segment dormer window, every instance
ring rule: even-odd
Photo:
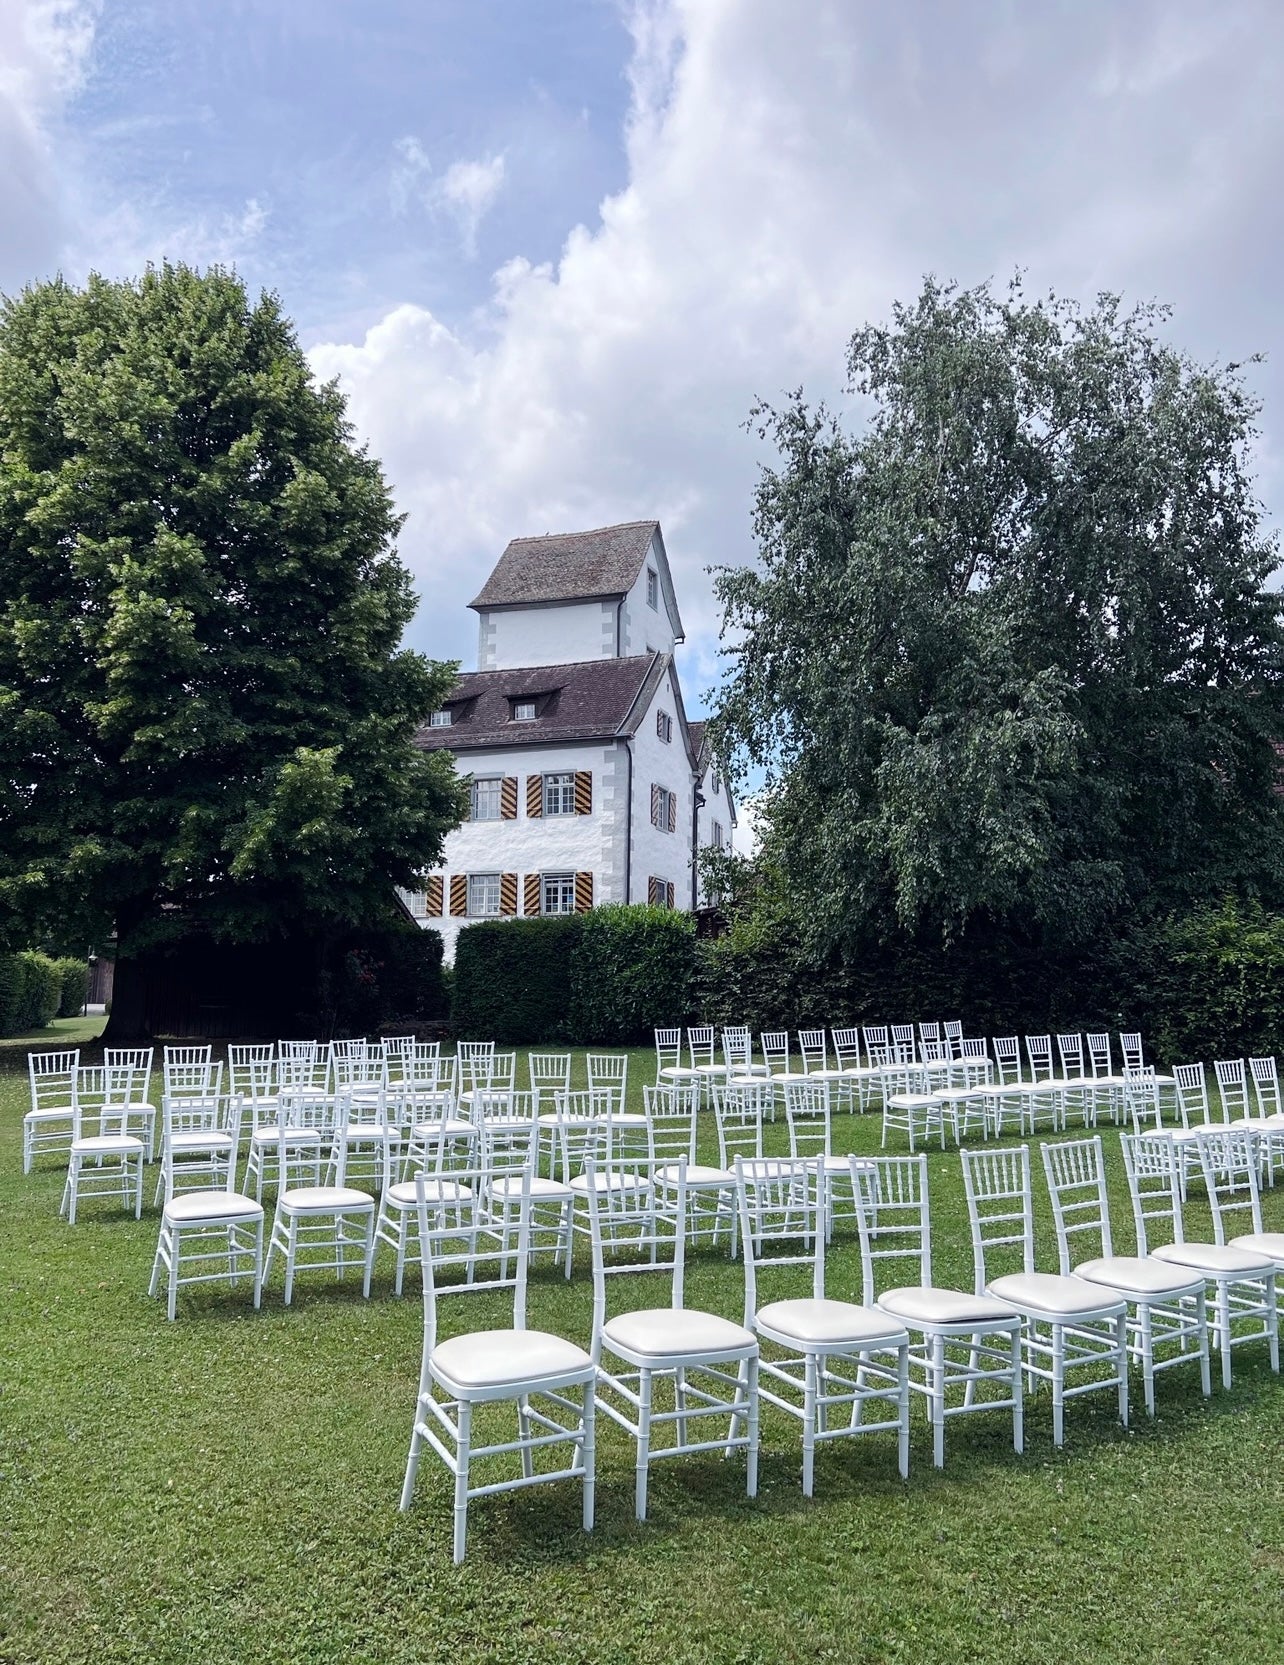
[[[646,579],[646,592],[647,604],[652,608],[658,610],[658,576],[656,570],[648,568]]]
[[[453,721],[453,714],[450,708],[445,708],[430,713],[429,726],[433,728],[442,728],[451,726]]]
[[[532,721],[536,720],[537,714],[537,704],[535,700],[514,700],[512,711],[512,720],[519,722]]]
[[[657,711],[657,735],[661,742],[668,744],[672,742],[672,717],[664,711]]]

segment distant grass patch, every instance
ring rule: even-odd
[[[46,1026],[23,1035],[0,1039],[0,1053],[15,1054],[21,1053],[20,1066],[25,1074],[25,1052],[34,1047],[71,1047],[86,1046],[98,1040],[106,1026],[107,1018],[102,1014],[81,1017],[56,1019]]]
[[[944,1475],[932,1471],[928,1425],[916,1403],[911,1481],[898,1482],[892,1437],[836,1443],[818,1454],[816,1500],[802,1500],[797,1426],[775,1413],[765,1416],[761,1498],[745,1500],[743,1464],[707,1458],[652,1470],[652,1521],[632,1521],[632,1446],[601,1420],[598,1531],[580,1534],[578,1488],[554,1487],[473,1504],[466,1564],[450,1565],[450,1491],[442,1467],[425,1455],[413,1511],[397,1513],[419,1358],[422,1307],[415,1292],[395,1301],[386,1257],[367,1304],[356,1285],[305,1279],[287,1313],[276,1277],[257,1316],[243,1295],[184,1292],[176,1325],[144,1294],[158,1227],[91,1206],[74,1230],[56,1218],[61,1176],[51,1164],[20,1177],[23,1053],[9,1047],[0,1070],[0,1235],[4,1346],[0,1404],[0,1657],[6,1664],[125,1661],[196,1665],[350,1662],[413,1665],[474,1661],[619,1662],[852,1661],[1265,1664],[1279,1655],[1284,1572],[1280,1543],[1284,1392],[1259,1346],[1236,1353],[1234,1392],[1201,1402],[1194,1370],[1160,1377],[1156,1421],[1146,1421],[1136,1378],[1132,1430],[1116,1425],[1110,1394],[1070,1404],[1065,1452],[1052,1451],[1047,1394],[1029,1403],[1026,1456],[1015,1457],[1005,1414],[951,1422]],[[970,1286],[972,1271],[958,1158],[930,1156],[937,1281]],[[592,1296],[583,1263],[571,1284],[541,1276],[532,1291],[531,1321],[587,1339]],[[741,1271],[718,1253],[693,1256],[688,1300],[738,1317],[744,1300]],[[1115,1134],[1106,1130],[1118,1253],[1132,1248],[1130,1218]],[[859,1294],[858,1255],[844,1242],[831,1256],[831,1292]],[[446,1326],[504,1321],[503,1301],[446,1304]],[[836,1147],[876,1150],[878,1121],[838,1118]],[[1055,1265],[1047,1208],[1040,1210],[1040,1264]],[[1266,1195],[1268,1225],[1284,1229],[1284,1190]],[[651,1054],[634,1053],[632,1092],[651,1076]],[[1190,1234],[1207,1229],[1194,1205]]]

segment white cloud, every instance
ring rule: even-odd
[[[270,220],[270,210],[257,197],[249,197],[238,210],[198,215],[169,223],[149,205],[127,200],[112,210],[90,219],[71,245],[73,267],[83,270],[92,268],[115,275],[139,273],[148,263],[183,262],[198,267],[237,266],[253,252]]]
[[[433,213],[449,216],[458,227],[462,249],[470,258],[475,253],[477,230],[498,196],[505,182],[506,164],[503,152],[479,159],[461,159],[452,163],[440,178],[434,178],[430,159],[419,138],[408,134],[394,145],[395,161],[390,178],[389,193],[394,212],[403,215],[414,202]]]

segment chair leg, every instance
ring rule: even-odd
[[[1120,1421],[1125,1428],[1129,1427],[1130,1413],[1128,1369],[1127,1317],[1126,1311],[1116,1319],[1116,1342],[1119,1373],[1118,1402]],[[1153,1416],[1153,1368],[1152,1366],[1149,1384],[1151,1411]]]
[[[1216,1332],[1217,1344],[1221,1357],[1221,1369],[1223,1390],[1229,1391],[1231,1387],[1232,1373],[1229,1283],[1225,1280],[1220,1280],[1217,1289]]]
[[[136,1159],[137,1163],[137,1169],[135,1187],[135,1220],[141,1219],[143,1196],[143,1153],[139,1152]]]
[[[757,1497],[760,1441],[760,1402],[758,1388],[759,1360],[754,1355],[746,1363],[747,1367],[744,1371],[748,1410],[747,1497],[753,1498]]]
[[[264,1222],[261,1216],[255,1223],[255,1258],[253,1282],[253,1305],[256,1310],[260,1309],[263,1277],[263,1246]]]
[[[458,1433],[454,1495],[453,1557],[455,1564],[461,1563],[465,1556],[471,1433],[471,1405],[464,1401],[458,1408]]]
[[[533,1458],[529,1443],[531,1436],[531,1427],[529,1397],[523,1396],[517,1400],[517,1413],[521,1451],[521,1461],[523,1477],[529,1479],[533,1476]]]
[[[291,1303],[296,1262],[298,1235],[298,1220],[296,1215],[291,1214],[288,1221],[288,1238],[286,1250],[285,1282],[284,1301],[287,1306]]]
[[[902,1480],[908,1480],[910,1451],[910,1425],[909,1421],[910,1405],[909,1348],[903,1345],[898,1352],[898,1470]]]
[[[1022,1454],[1024,1447],[1024,1384],[1021,1366],[1022,1358],[1022,1330],[1018,1327],[1013,1330],[1011,1340],[1011,1356],[1013,1403],[1013,1443],[1016,1454]]]
[[[804,1497],[813,1497],[815,1444],[817,1409],[817,1355],[808,1353],[804,1362],[803,1443],[803,1461],[802,1486]]]
[[[1148,1306],[1142,1305],[1138,1309],[1138,1322],[1140,1333],[1140,1346],[1142,1361],[1145,1411],[1148,1416],[1153,1419],[1155,1412],[1155,1398],[1153,1332],[1150,1310]]]
[[[595,1384],[590,1380],[583,1388],[582,1439],[583,1479],[583,1529],[587,1532],[593,1530],[595,1511],[595,1467],[596,1457],[595,1434],[596,1419]]]
[[[181,1255],[181,1227],[175,1226],[171,1232],[169,1272],[167,1295],[167,1315],[170,1322],[176,1321],[179,1264]]]
[[[933,1435],[933,1464],[938,1469],[944,1468],[945,1396],[944,1386],[945,1368],[945,1341],[943,1336],[936,1335],[931,1338],[931,1355],[928,1375],[929,1397]]]
[[[639,1522],[646,1519],[651,1426],[652,1377],[649,1371],[643,1369],[640,1374],[639,1389],[638,1427],[636,1447],[635,1500],[635,1515]]]
[[[1053,1439],[1055,1447],[1060,1448],[1064,1442],[1065,1337],[1062,1326],[1054,1323],[1051,1336],[1052,1350]]]

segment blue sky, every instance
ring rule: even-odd
[[[475,662],[474,619],[464,608],[509,537],[658,515],[664,526],[689,635],[682,672],[695,710],[718,678],[718,623],[706,568],[752,559],[751,494],[759,454],[742,424],[754,399],[797,386],[833,395],[850,332],[915,292],[925,270],[967,283],[1025,268],[1029,287],[1091,298],[1102,287],[1174,303],[1173,338],[1205,358],[1269,357],[1250,374],[1267,407],[1258,456],[1264,498],[1278,503],[1284,381],[1278,272],[1283,237],[1284,11],[1275,0],[908,0],[506,0],[147,0],[0,0],[0,289],[52,274],[128,273],[159,257],[234,262],[250,282],[279,290],[320,375],[341,377],[356,427],[383,462],[407,522],[400,546],[423,598],[411,640],[431,654]]]

